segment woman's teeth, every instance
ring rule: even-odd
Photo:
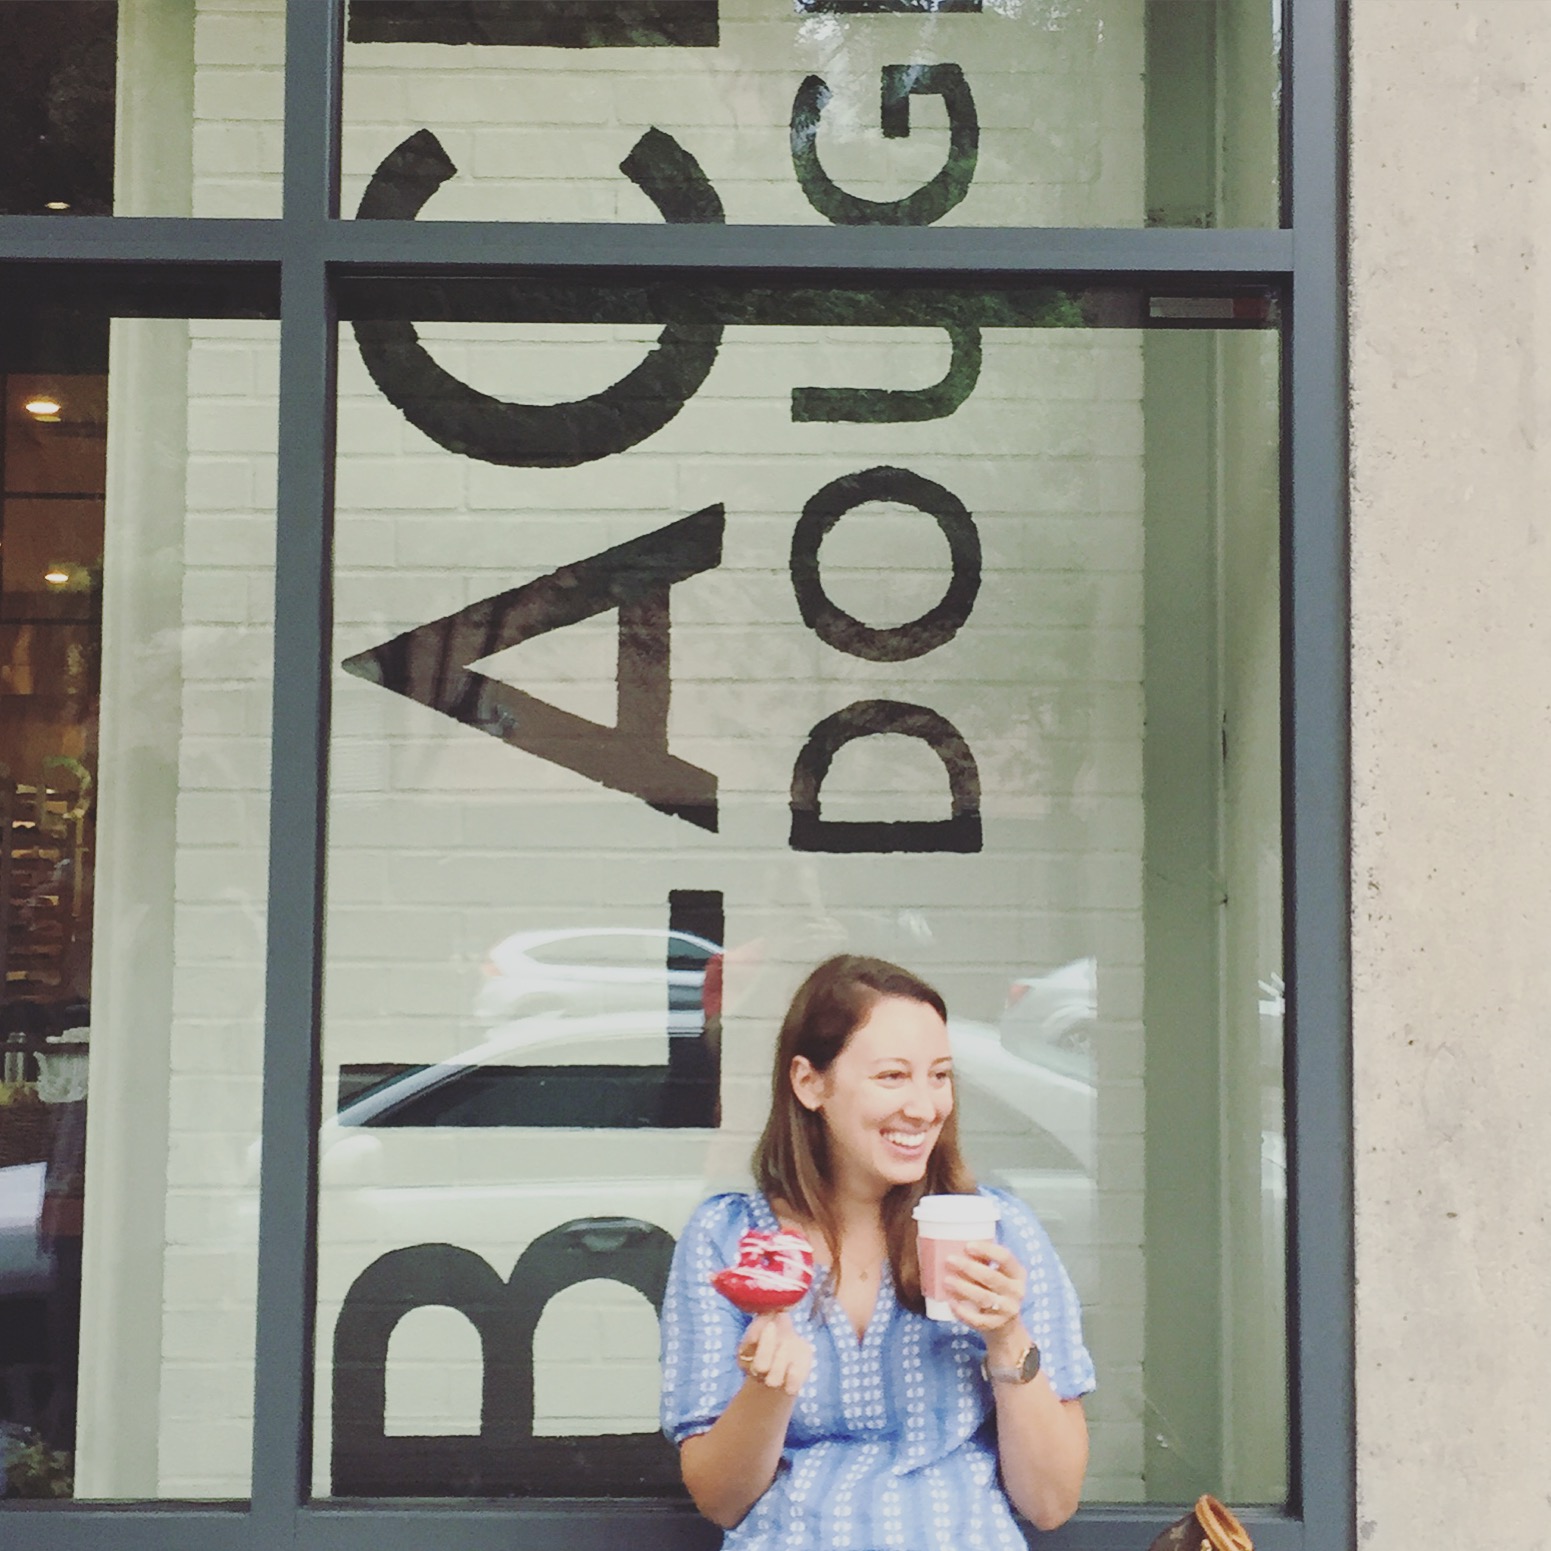
[[[886,1131],[882,1133],[886,1142],[903,1150],[910,1151],[920,1150],[927,1140],[928,1132],[908,1133],[893,1131]]]

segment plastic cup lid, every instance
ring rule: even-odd
[[[976,1225],[999,1221],[1000,1213],[998,1204],[982,1195],[941,1194],[924,1196],[916,1205],[912,1215],[916,1221],[955,1225]]]

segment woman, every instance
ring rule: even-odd
[[[1089,1446],[1080,1396],[1094,1388],[1076,1295],[1043,1229],[1026,1205],[999,1191],[999,1242],[980,1243],[949,1261],[953,1324],[925,1318],[911,1212],[921,1195],[975,1190],[958,1149],[945,1003],[935,990],[900,967],[872,958],[840,956],[818,966],[799,989],[783,1022],[774,1065],[771,1112],[753,1159],[757,1192],[716,1196],[697,1209],[677,1246],[663,1313],[663,1427],[680,1452],[684,1482],[700,1511],[727,1530],[725,1551],[1024,1551],[1012,1508],[1043,1529],[1064,1523],[1077,1506]],[[744,1230],[795,1227],[809,1237],[822,1271],[809,1295],[790,1313],[749,1319],[710,1287],[710,1274],[733,1261]]]

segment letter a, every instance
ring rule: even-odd
[[[616,791],[635,796],[656,810],[715,833],[718,826],[716,775],[673,756],[666,745],[670,693],[670,591],[674,584],[720,564],[725,518],[719,503],[665,527],[411,630],[342,662],[345,670]],[[612,610],[619,610],[616,725],[593,723],[470,668],[470,664],[545,633]]]

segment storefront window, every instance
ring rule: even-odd
[[[344,209],[353,215],[420,214],[423,219],[638,222],[725,219],[728,223],[1012,226],[1277,225],[1280,17],[1276,0],[778,0],[654,0],[623,6],[525,0],[476,6],[352,0],[345,63]],[[1171,168],[1172,183],[1153,198],[1146,186],[1152,160]],[[707,215],[703,184],[715,189],[719,215]]]
[[[878,953],[927,974],[948,996],[967,1154],[983,1179],[1018,1191],[1040,1212],[1080,1285],[1099,1356],[1091,1497],[1141,1501],[1180,1459],[1178,1490],[1276,1502],[1285,1490],[1281,1025],[1278,347],[1264,296],[1241,298],[1238,330],[1167,326],[1200,306],[1121,293],[702,292],[666,303],[697,322],[662,322],[638,292],[510,291],[512,322],[415,324],[373,308],[342,346],[318,1302],[318,1494],[672,1493],[677,1465],[658,1434],[655,1308],[675,1234],[704,1195],[741,1182],[766,1107],[773,1032],[802,973],[833,951]]]
[[[251,1434],[256,1156],[260,1087],[272,594],[275,328],[263,325],[93,319],[42,317],[6,343],[4,493],[0,516],[0,963],[3,967],[4,1080],[0,1085],[0,1428],[7,1493],[20,1497],[244,1496]]]

